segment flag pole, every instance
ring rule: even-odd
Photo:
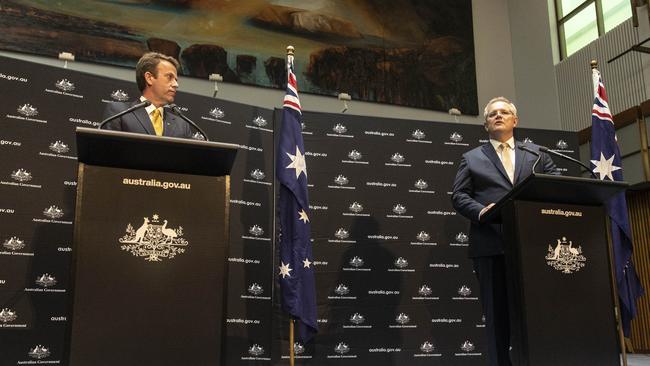
[[[607,241],[610,272],[610,280],[613,290],[612,292],[615,310],[615,317],[617,325],[622,362],[622,366],[628,366],[627,361],[627,353],[625,339],[623,332],[623,327],[621,310],[619,300],[618,289],[615,272],[614,253],[612,245],[610,216],[605,209]],[[595,70],[599,72],[597,68],[598,64],[597,60],[592,60],[590,63],[592,71]]]
[[[289,350],[290,362],[290,366],[294,366],[295,362],[294,338],[294,322],[295,322],[293,318],[290,319],[289,328]],[[623,365],[626,366],[628,365]]]
[[[289,350],[290,366],[295,366],[295,361],[294,338],[294,326],[295,322],[292,316],[289,323]],[[287,59],[294,56],[294,50],[295,50],[293,46],[290,45],[286,47],[287,55]],[[289,74],[289,70],[287,68],[287,74]],[[623,365],[626,366],[628,365]]]
[[[627,361],[627,353],[625,340],[623,332],[622,316],[620,309],[620,304],[618,300],[618,290],[615,278],[613,258],[613,252],[611,234],[611,225],[609,216],[606,211],[606,220],[607,239],[609,255],[610,269],[610,276],[612,283],[615,308],[615,314],[621,352],[622,362],[622,366],[628,366]]]

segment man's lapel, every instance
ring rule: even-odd
[[[170,112],[169,112],[167,108],[163,108],[164,114],[163,125],[164,123],[163,136],[172,137],[176,137],[175,130],[176,129],[178,125],[178,121],[176,121],[176,116]]]
[[[519,149],[519,146],[523,145],[522,143],[515,140],[515,164],[514,179],[514,183],[515,183],[519,182],[519,178],[522,173],[525,161],[524,161],[526,156],[525,152],[523,150]]]
[[[482,150],[483,152],[498,170],[504,179],[512,185],[503,165],[496,152],[494,148],[490,142],[489,142],[482,146]]]
[[[155,130],[153,129],[153,125],[150,118],[145,109],[146,108],[140,108],[136,110],[133,113],[137,120],[148,134],[151,135],[155,135]],[[133,105],[134,105],[139,102],[136,101]]]

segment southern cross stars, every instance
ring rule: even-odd
[[[281,261],[281,265],[279,268],[280,272],[278,273],[283,277],[281,278],[291,277],[290,272],[294,270],[289,267],[289,264],[285,264]],[[303,267],[306,268],[310,268],[310,267],[313,263],[307,258],[306,257],[303,261]]]
[[[614,179],[611,172],[621,169],[621,167],[615,166],[613,165],[614,155],[613,155],[608,159],[605,158],[602,151],[600,155],[600,160],[590,160],[595,166],[593,172],[599,174],[599,179],[602,180],[606,177],[613,181]]]
[[[298,146],[296,146],[296,155],[289,154],[291,153],[286,153],[289,157],[291,159],[292,163],[285,168],[290,168],[295,169],[296,179],[297,179],[303,171],[307,175],[305,156],[299,150]]]
[[[299,216],[299,220],[303,221],[303,223],[309,222],[309,220],[308,216],[304,210],[303,208],[299,213],[298,211]]]

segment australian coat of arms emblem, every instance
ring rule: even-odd
[[[161,224],[159,215],[153,214],[151,221],[148,217],[144,217],[142,225],[136,229],[129,223],[126,230],[126,234],[118,240],[122,244],[120,249],[130,252],[135,256],[142,257],[148,261],[160,261],[173,258],[178,254],[185,252],[185,247],[189,244],[187,240],[183,238],[183,228],[180,226],[175,229],[167,227],[168,221],[163,219]]]
[[[572,241],[568,241],[564,236],[562,239],[557,239],[557,244],[555,247],[549,245],[547,254],[545,258],[548,265],[565,274],[571,274],[578,271],[585,266],[586,260],[585,256],[583,255],[581,246],[573,247]]]

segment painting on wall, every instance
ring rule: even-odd
[[[213,73],[221,74],[225,81],[274,88],[284,88],[286,45],[294,45],[296,52],[295,61],[301,92],[335,96],[342,92],[350,94],[352,99],[444,111],[457,107],[464,114],[478,114],[472,21],[471,0],[245,0],[5,0],[0,3],[0,19],[3,35],[0,39],[0,48],[12,51],[54,56],[61,52],[72,52],[77,60],[133,67],[142,53],[152,50],[175,56],[182,64],[181,75],[204,78]]]

